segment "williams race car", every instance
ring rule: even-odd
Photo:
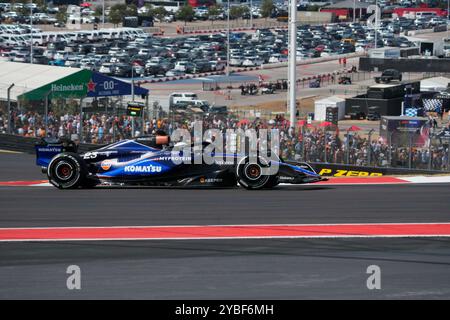
[[[250,161],[249,156],[233,156],[231,161],[215,161],[211,164],[202,163],[198,164],[180,160],[193,159],[193,154],[188,155],[174,152],[174,145],[167,135],[154,135],[119,141],[82,154],[77,152],[78,147],[72,140],[53,140],[44,139],[36,145],[36,163],[48,177],[50,183],[60,189],[89,188],[99,185],[141,186],[194,187],[233,187],[238,184],[247,189],[273,188],[280,183],[301,184],[318,182],[326,179],[317,174],[309,164],[285,161],[277,157],[275,161],[259,156],[255,157],[257,161]],[[266,168],[273,164],[277,164],[277,172],[268,175]],[[209,144],[203,143],[203,148]]]

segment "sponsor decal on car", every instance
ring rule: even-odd
[[[292,181],[296,179],[293,177],[283,176],[279,176],[279,180],[282,181]]]
[[[223,179],[217,178],[207,178],[201,177],[200,179],[200,183],[204,184],[205,183],[219,183],[223,181]]]
[[[161,166],[145,165],[147,166],[139,165],[132,165],[128,166],[125,166],[124,171],[124,172],[135,173],[158,173],[162,171],[162,167]]]
[[[101,168],[105,171],[109,170],[111,168],[112,164],[113,163],[109,160],[104,160],[101,164]]]
[[[187,162],[191,162],[191,157],[185,157],[167,156],[163,156],[165,157],[160,157],[153,160],[156,161],[174,161]]]
[[[62,148],[60,147],[45,147],[41,148],[38,148],[38,152],[61,152]]]

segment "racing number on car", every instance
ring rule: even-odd
[[[83,159],[95,159],[98,155],[98,153],[96,152],[87,152],[83,157]]]

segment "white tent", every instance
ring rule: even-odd
[[[439,76],[441,77],[435,77],[422,80],[421,79],[420,86],[420,91],[423,92],[435,92],[442,91],[446,90],[450,82],[450,78],[443,77]]]
[[[73,68],[26,63],[10,62],[1,61],[0,64],[0,100],[7,100],[7,88],[13,84],[15,85],[11,88],[10,97],[11,101],[16,101],[18,96],[52,82],[80,71],[81,69],[77,68]]]
[[[345,99],[342,98],[338,96],[332,96],[323,99],[317,100],[315,101],[315,105],[314,120],[323,121],[327,120],[326,119],[326,108],[329,107],[338,108],[338,120],[344,119],[345,115]]]

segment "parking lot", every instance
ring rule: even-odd
[[[154,36],[140,28],[113,28],[94,30],[80,30],[60,27],[57,31],[43,31],[49,24],[56,24],[53,11],[48,12],[33,12],[33,20],[35,24],[31,26],[26,16],[16,20],[24,23],[6,24],[0,25],[0,59],[4,61],[45,64],[68,67],[75,67],[97,71],[109,75],[126,78],[145,78],[180,77],[191,74],[200,74],[210,72],[222,72],[226,69],[228,57],[227,52],[227,32],[222,32],[174,37]],[[413,19],[399,18],[381,21],[376,37],[374,29],[363,23],[336,23],[298,26],[297,35],[298,46],[296,56],[298,61],[314,58],[326,57],[357,52],[366,52],[369,48],[386,46],[406,48],[414,46],[413,42],[403,35],[407,31],[425,29],[444,24],[445,20],[439,17],[426,17]],[[229,42],[229,65],[233,68],[252,68],[270,64],[287,62],[287,29],[283,28],[266,29],[262,28],[246,32],[231,32]],[[14,10],[2,13],[4,21],[14,18]],[[84,11],[87,23],[92,22],[88,11]]]

